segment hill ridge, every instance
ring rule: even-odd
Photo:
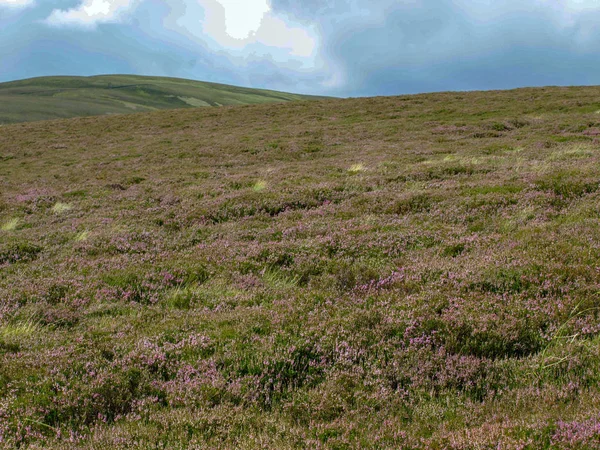
[[[14,123],[65,118],[152,111],[170,109],[267,103],[322,99],[322,97],[282,92],[273,90],[248,88],[211,82],[191,80],[181,78],[129,75],[95,75],[93,76],[55,76],[31,78],[0,83],[0,124]]]

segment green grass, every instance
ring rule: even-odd
[[[89,77],[45,77],[0,83],[0,124],[108,114],[129,114],[135,112],[145,112],[166,109],[254,104],[316,99],[320,98],[261,89],[245,88],[183,79],[160,77],[149,77],[129,75],[104,75]]]

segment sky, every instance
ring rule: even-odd
[[[179,77],[292,92],[350,97],[456,90],[502,89],[530,86],[600,84],[600,1],[594,0],[190,0],[0,0],[0,82],[46,75],[91,75],[115,73]]]

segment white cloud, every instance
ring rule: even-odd
[[[253,33],[257,31],[260,27],[265,15],[271,11],[271,7],[268,0],[201,0],[200,2],[207,13],[207,19],[211,21],[211,16],[221,22],[221,13],[224,17],[225,32],[231,37],[235,39],[246,39]]]
[[[281,48],[289,50],[291,55],[303,57],[309,57],[314,53],[316,45],[316,39],[307,29],[299,27],[290,27],[283,19],[269,15],[264,18],[260,27],[256,30],[255,37],[256,41],[268,46]]]
[[[65,26],[72,25],[70,26],[93,27],[100,23],[117,22],[121,20],[125,14],[131,11],[137,2],[137,0],[83,0],[77,7],[66,10],[54,10],[46,21],[52,25]]]
[[[257,44],[287,50],[291,56],[302,57],[311,57],[317,47],[316,32],[308,28],[296,25],[277,16],[272,12],[269,0],[197,0],[204,11],[204,18],[202,22],[202,31],[221,46],[230,49],[241,49]]]
[[[181,21],[191,34],[198,35],[198,24],[204,36],[212,40],[220,47],[232,50],[240,50],[257,44],[286,51],[292,57],[307,58],[314,54],[317,45],[316,32],[312,29],[294,24],[277,16],[272,12],[270,0],[179,0],[188,7],[184,8],[186,17]],[[75,26],[92,28],[101,23],[118,22],[134,10],[135,6],[143,0],[81,0],[78,6],[65,10],[55,9],[46,20],[48,24],[59,26]],[[194,4],[203,10],[203,20],[194,14]],[[21,2],[33,0],[0,0],[0,4],[4,2]],[[173,5],[177,2],[167,1]]]
[[[0,7],[6,6],[9,7],[14,8],[18,8],[28,6],[34,3],[34,0],[0,0]]]
[[[544,0],[545,6],[554,7],[562,7],[567,9],[567,11],[575,12],[579,12],[589,10],[598,10],[600,6],[596,0]]]
[[[169,8],[170,12],[163,20],[162,27],[181,33],[220,54],[227,54],[230,59],[240,62],[263,59],[283,64],[290,64],[301,71],[313,68],[318,64],[318,34],[315,27],[304,24],[300,25],[285,17],[277,15],[272,9],[270,0],[162,0]],[[55,26],[69,26],[93,29],[97,24],[120,22],[133,14],[139,4],[150,0],[80,0],[77,6],[65,10],[55,9],[46,20],[47,24]]]

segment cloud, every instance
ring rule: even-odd
[[[257,45],[265,47],[282,49],[286,50],[290,57],[308,58],[315,52],[317,45],[316,32],[309,27],[294,24],[273,13],[269,0],[168,0],[163,3],[169,8],[182,13],[181,22],[187,24],[188,31],[197,36],[202,30],[202,37],[210,40],[220,47],[233,50],[242,50],[252,46],[254,52],[261,52],[256,49]],[[133,13],[135,9],[144,0],[82,0],[78,6],[68,9],[54,9],[46,20],[48,24],[56,26],[73,26],[93,29],[97,24],[120,22],[128,15]]]
[[[11,8],[19,8],[29,6],[33,4],[35,0],[0,0],[0,7],[4,7],[5,6]]]
[[[92,28],[101,23],[117,22],[121,20],[126,13],[129,13],[138,2],[137,0],[83,0],[78,7],[65,10],[55,9],[46,20],[46,23],[57,26],[75,26]]]
[[[311,28],[292,23],[273,13],[268,0],[247,0],[243,1],[229,0],[197,0],[204,12],[204,16],[201,22],[203,33],[223,47],[236,50],[259,44],[268,47],[286,49],[291,56],[310,57],[315,51],[317,44],[316,32]],[[192,23],[190,30],[195,29]]]
[[[271,7],[268,0],[201,0],[200,3],[205,9],[206,18],[205,23],[210,24],[216,23],[224,28],[224,32],[233,39],[244,40],[254,33],[260,28],[264,18],[271,10]]]
[[[315,52],[317,44],[316,32],[312,29],[290,26],[283,20],[275,16],[270,15],[265,17],[260,28],[256,29],[255,37],[256,41],[270,47],[278,47],[290,50],[291,55],[303,57],[310,57]]]
[[[442,90],[493,89],[532,85],[563,84],[600,84],[600,2],[594,0],[329,0],[0,0],[0,8],[34,2],[36,7],[3,9],[0,13],[0,79],[42,75],[49,72],[92,73],[124,72],[188,77],[232,84],[344,96],[396,94]]]
[[[324,91],[336,95],[386,95],[443,90],[496,89],[531,85],[600,83],[600,30],[597,26],[600,15],[600,4],[595,0],[479,0],[341,0],[318,1],[272,0],[273,11],[287,13],[301,22],[313,23],[321,32],[321,55],[338,73],[337,81]]]

